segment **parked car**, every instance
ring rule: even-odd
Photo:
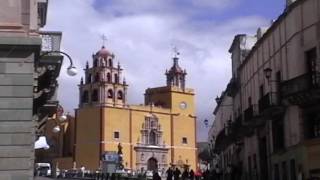
[[[51,176],[51,167],[50,163],[36,163],[35,166],[36,175],[41,176]]]

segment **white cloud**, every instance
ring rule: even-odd
[[[227,7],[234,6],[238,3],[238,0],[192,0],[192,4],[196,6],[203,7],[207,7],[217,9],[222,9]]]
[[[83,68],[87,59],[91,64],[91,54],[99,50],[102,43],[100,36],[104,34],[108,37],[107,48],[114,52],[117,60],[121,62],[129,87],[129,103],[143,104],[143,93],[146,88],[165,85],[165,69],[169,68],[172,64],[171,44],[173,43],[178,46],[181,52],[180,66],[187,69],[187,86],[195,88],[196,94],[199,139],[205,140],[206,135],[202,121],[206,118],[212,120],[212,112],[215,105],[214,99],[225,87],[230,77],[231,65],[228,49],[235,34],[249,32],[253,33],[259,25],[266,24],[266,20],[259,17],[239,17],[233,20],[220,22],[197,20],[192,19],[192,13],[179,14],[173,11],[180,11],[161,1],[141,1],[145,4],[137,4],[137,1],[122,0],[104,7],[100,7],[98,11],[93,6],[94,0],[57,0],[50,1],[47,30],[56,30],[63,31],[63,39],[62,44],[63,50],[72,56],[80,72]],[[76,77],[68,77],[64,71],[68,64],[64,63],[59,80],[60,87],[59,100],[66,110],[72,112],[78,105],[78,84],[82,74]],[[222,2],[229,3],[236,2],[232,0],[223,0],[215,1],[201,0],[202,5],[213,2],[214,8],[225,8]],[[154,13],[149,9],[156,5],[157,9]],[[130,6],[124,5],[130,2]]]

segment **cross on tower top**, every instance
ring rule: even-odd
[[[180,54],[180,52],[179,52],[177,47],[175,46],[173,47],[174,57],[177,58]]]
[[[102,41],[102,45],[105,46],[105,42],[107,41],[107,37],[103,34],[101,37]]]

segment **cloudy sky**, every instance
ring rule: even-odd
[[[146,88],[166,85],[164,71],[172,66],[172,46],[177,46],[180,52],[180,66],[187,69],[187,86],[195,89],[198,121],[198,140],[206,140],[208,131],[202,122],[207,118],[211,124],[214,118],[212,114],[215,104],[214,98],[222,92],[231,76],[231,63],[228,51],[234,36],[241,33],[254,34],[258,27],[268,26],[272,19],[276,19],[285,8],[285,0],[50,0],[46,30],[63,31],[62,50],[70,55],[79,71],[79,75],[75,77],[67,77],[65,70],[69,63],[65,63],[59,78],[59,99],[66,111],[73,112],[78,105],[78,85],[87,60],[92,65],[91,55],[102,47],[101,35],[103,34],[107,37],[106,48],[113,52],[124,69],[124,74],[129,85],[128,100],[130,104],[143,104],[143,95]]]

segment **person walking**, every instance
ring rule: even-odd
[[[153,172],[153,176],[152,180],[161,180],[161,177],[160,177],[158,172],[156,171]]]
[[[177,167],[174,172],[174,180],[179,180],[180,178],[181,172]]]
[[[210,173],[208,169],[203,173],[203,180],[210,180],[209,176],[210,174],[208,173]]]
[[[167,178],[165,179],[169,180],[172,180],[173,176],[173,172],[174,173],[171,167],[170,166],[166,172]]]
[[[182,174],[182,180],[187,180],[188,176],[189,178],[189,173],[187,168],[185,168]]]
[[[80,169],[81,173],[81,177],[84,177],[85,175],[85,167],[83,166],[82,165]]]
[[[195,178],[196,180],[200,180],[202,176],[202,173],[200,169],[198,168],[195,174]]]
[[[194,172],[192,168],[189,173],[189,178],[190,180],[194,180],[195,173]]]

